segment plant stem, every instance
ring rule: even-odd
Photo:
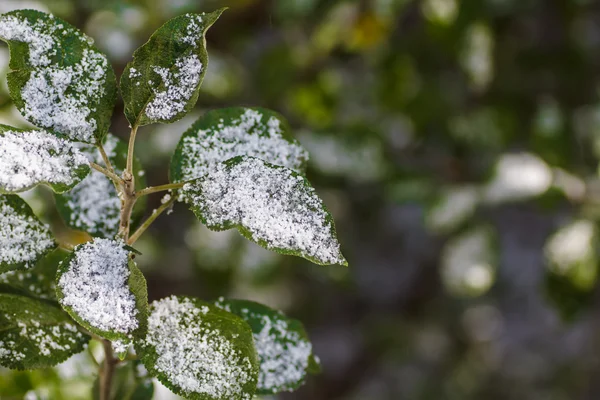
[[[158,192],[163,191],[178,189],[184,186],[184,183],[170,183],[172,184],[168,184],[152,187],[148,187],[144,189],[137,192],[136,195],[138,198],[143,196]]]
[[[101,142],[97,142],[97,147],[107,168],[109,171],[114,173],[115,171],[109,158],[105,151],[105,150]]]
[[[124,183],[122,178],[117,175],[113,172],[112,172],[101,166],[93,162],[90,162],[90,167],[103,174],[110,178],[113,182],[120,185]]]
[[[102,365],[100,380],[100,400],[110,400],[110,395],[112,383],[115,367],[119,361],[113,356],[113,350],[110,341],[104,339],[102,341],[104,349],[105,355],[104,361]]]
[[[137,125],[132,127],[129,143],[127,158],[127,165],[122,177],[122,185],[123,189],[122,196],[122,203],[120,220],[119,235],[127,242],[129,237],[131,214],[136,201],[137,200],[135,192],[135,178],[133,172],[133,163],[135,139],[137,131]]]
[[[163,212],[167,209],[175,202],[176,198],[174,195],[168,201],[161,205],[158,209],[154,210],[152,214],[136,231],[129,239],[127,242],[128,245],[132,245],[156,219]]]

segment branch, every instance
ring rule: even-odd
[[[131,174],[133,177],[133,167],[134,149],[136,136],[138,127],[136,125],[132,127],[132,128],[129,140],[127,157],[126,172],[127,173]]]
[[[97,145],[96,145],[108,170],[114,173],[115,171],[111,162],[107,154],[106,153],[104,148],[101,142],[98,142]]]
[[[112,379],[114,374],[115,367],[119,361],[113,357],[113,351],[110,340],[103,339],[102,342],[104,348],[105,356],[101,371],[100,382],[100,400],[110,400],[110,395],[112,383]]]
[[[185,183],[170,183],[172,184],[168,184],[152,187],[148,187],[144,189],[139,191],[136,193],[136,197],[140,197],[154,193],[164,191],[176,189],[183,187]]]
[[[90,162],[90,167],[101,173],[105,175],[109,178],[115,183],[121,185],[125,184],[124,183],[123,179],[114,173],[99,165],[93,162]]]
[[[158,217],[163,212],[171,206],[176,200],[176,196],[172,195],[171,194],[171,198],[160,206],[159,208],[154,210],[152,214],[136,231],[129,239],[127,242],[128,245],[131,245],[136,242],[139,238],[145,231]]]
[[[122,205],[121,210],[119,231],[118,234],[127,242],[129,237],[131,217],[132,210],[137,198],[135,194],[135,178],[133,174],[133,168],[134,148],[137,129],[137,124],[132,127],[129,141],[127,159],[127,164],[126,169],[123,173],[122,182],[123,180]]]

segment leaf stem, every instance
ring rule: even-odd
[[[101,142],[98,142],[97,145],[96,145],[108,170],[109,171],[113,173],[115,172],[115,170]]]
[[[126,172],[133,174],[133,167],[134,149],[138,126],[134,125],[131,130],[128,147],[127,161],[126,168]]]
[[[166,184],[158,186],[152,187],[148,187],[144,189],[139,191],[136,193],[136,197],[143,197],[143,196],[158,192],[176,189],[178,189],[184,186],[184,183],[169,183],[171,184]]]
[[[136,242],[139,238],[152,223],[166,210],[175,202],[176,196],[172,195],[170,199],[164,203],[157,209],[154,210],[152,214],[135,232],[129,239],[127,242],[128,245],[131,245]]]
[[[100,400],[110,400],[110,395],[112,383],[115,367],[119,361],[113,355],[113,351],[110,340],[103,339],[102,342],[104,348],[105,356],[104,361],[102,365],[100,379]]]
[[[123,179],[114,173],[99,165],[93,162],[90,162],[90,167],[101,173],[105,175],[109,178],[115,183],[121,185],[124,183]]]

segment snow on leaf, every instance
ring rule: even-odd
[[[43,301],[24,296],[0,293],[0,365],[14,369],[30,369],[45,368],[53,366],[64,361],[72,355],[80,352],[84,349],[84,345],[89,341],[89,337],[81,333],[74,322],[59,308]]]
[[[61,264],[57,276],[57,296],[60,304],[75,320],[92,332],[107,339],[128,341],[144,329],[147,304],[147,294],[145,281],[141,273],[129,258],[129,253],[121,240],[97,239],[76,247],[71,257]]]
[[[257,394],[273,394],[283,391],[292,391],[298,388],[304,381],[310,362],[314,358],[312,354],[312,346],[302,325],[299,321],[287,317],[280,312],[258,303],[242,300],[225,300],[221,298],[215,305],[244,319],[251,326],[260,364],[260,368],[257,387]]]
[[[289,169],[272,165],[254,157],[235,157],[223,163],[215,164],[207,175],[185,184],[180,191],[180,198],[187,203],[195,214],[212,230],[222,230],[236,227],[246,237],[264,247],[281,253],[301,256],[321,265],[334,264],[347,265],[337,240],[333,220],[323,203],[305,178]]]
[[[208,57],[206,51],[205,34],[208,29],[219,17],[224,9],[207,14],[188,13],[169,20],[150,37],[149,41],[135,51],[132,60],[126,67],[121,78],[121,88],[125,105],[125,115],[132,126],[139,126],[157,122],[168,123],[181,119],[195,105],[208,62]]]
[[[242,319],[211,304],[193,298],[172,296],[152,303],[148,323],[148,332],[146,338],[135,343],[136,349],[149,373],[157,378],[175,393],[190,399],[207,400],[249,400],[253,398],[258,374],[258,362],[250,328]]]
[[[171,181],[176,182],[188,181],[205,175],[213,164],[225,161],[236,156],[254,156],[272,164],[286,167],[300,173],[304,172],[308,154],[290,134],[290,129],[284,118],[277,113],[266,109],[236,107],[209,111],[198,120],[184,133],[173,156],[171,164]]]
[[[27,203],[16,195],[0,195],[0,273],[12,270],[31,267],[45,254],[57,246],[48,227],[37,218]]]
[[[0,16],[0,38],[8,42],[11,53],[10,67],[13,71],[8,74],[8,82],[11,96],[22,115],[33,124],[64,135],[73,140],[91,143],[101,139],[107,133],[116,97],[116,79],[107,58],[92,45],[92,40],[67,22],[48,14],[32,10],[17,10]]]
[[[67,225],[74,229],[84,231],[95,237],[114,237],[118,231],[120,217],[121,201],[111,180],[97,170],[92,170],[91,174],[69,192],[55,196],[57,206],[60,214]],[[105,138],[103,146],[118,175],[122,173],[126,165],[127,149],[127,144],[112,134],[108,134]],[[99,151],[94,145],[82,148],[89,161],[102,165],[103,161]],[[143,197],[135,206],[133,216],[137,217],[143,212],[145,205],[145,200]],[[145,178],[139,176],[136,180],[136,190],[141,189],[146,186]],[[135,171],[141,171],[140,162],[135,157],[134,165]]]
[[[47,184],[56,192],[63,192],[69,190],[83,179],[90,171],[87,158],[71,143],[42,130],[21,130],[4,125],[0,125],[0,193],[13,193],[27,190],[39,184]]]

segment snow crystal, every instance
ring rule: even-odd
[[[98,102],[105,93],[104,87],[106,80],[105,72],[109,65],[105,55],[93,49],[83,48],[80,60],[72,65],[60,65],[54,61],[58,55],[57,51],[63,41],[75,37],[88,44],[88,38],[71,27],[65,28],[61,25],[39,19],[33,23],[21,15],[2,15],[0,19],[0,37],[12,41],[27,43],[29,47],[29,63],[33,68],[30,73],[30,78],[23,88],[21,94],[24,105],[20,110],[24,117],[36,125],[46,128],[51,128],[75,140],[90,142],[97,127],[97,121],[89,115],[96,110],[90,105]]]
[[[39,256],[55,246],[54,241],[47,226],[42,223],[32,215],[24,215],[13,207],[8,201],[8,196],[0,196],[0,264],[13,264],[26,263],[27,267],[39,258]]]
[[[196,306],[189,299],[172,296],[153,303],[151,314],[148,321],[148,333],[144,344],[154,347],[158,356],[153,367],[166,377],[168,381],[188,394],[195,393],[205,394],[214,398],[241,399],[250,400],[253,395],[243,392],[243,387],[252,379],[251,372],[253,368],[251,361],[237,350],[234,343],[227,339],[216,329],[211,328],[209,323],[203,322],[203,317],[209,310],[208,306],[204,311]]]
[[[324,264],[346,264],[333,231],[332,221],[323,210],[323,203],[315,193],[314,189],[305,185],[303,177],[286,168],[274,168],[263,161],[252,157],[245,157],[231,166],[224,163],[214,165],[210,172],[203,178],[185,185],[181,191],[181,199],[198,207],[208,226],[214,228],[229,227],[233,224],[243,226],[251,235],[252,239],[270,249],[277,250],[298,251],[303,255]]]
[[[188,181],[205,175],[210,168],[211,164],[222,162],[236,156],[246,155],[256,157],[276,165],[284,166],[300,173],[304,163],[308,158],[308,153],[297,143],[286,140],[279,119],[273,116],[269,118],[266,124],[262,122],[263,115],[259,110],[246,109],[242,115],[229,121],[221,121],[217,126],[206,130],[200,129],[192,135],[189,130],[183,137],[182,156],[182,176],[181,181]]]
[[[203,65],[196,54],[190,54],[190,55],[179,57],[175,62],[174,68],[154,67],[154,72],[160,76],[162,80],[162,84],[160,89],[155,90],[154,99],[146,106],[145,113],[149,119],[160,121],[167,121],[173,118],[178,114],[184,111],[186,105],[192,97],[200,82]]]
[[[88,232],[94,232],[106,237],[113,236],[117,233],[120,220],[121,201],[111,180],[98,171],[92,170],[90,175],[69,192],[62,196],[66,201],[65,206],[70,209],[68,224],[72,227]],[[118,138],[109,134],[103,146],[107,155],[111,160],[114,156]],[[92,152],[86,152],[89,161],[101,164],[103,160],[99,150],[94,147]],[[117,174],[123,172],[117,169]]]
[[[70,263],[67,271],[63,273],[58,282],[58,286],[61,290],[63,296],[60,301],[62,305],[70,307],[77,315],[91,326],[103,331],[130,333],[138,327],[136,300],[129,288],[128,279],[130,272],[128,266],[128,251],[123,247],[125,243],[119,240],[95,239],[76,248],[73,258]]]
[[[247,309],[242,309],[242,319],[249,320],[260,319],[261,331],[253,334],[255,344],[260,360],[260,367],[257,388],[275,393],[281,390],[293,390],[304,378],[312,351],[312,344],[297,331],[290,329],[284,315],[279,318],[275,316],[259,315]],[[216,303],[220,307],[231,313],[231,307],[225,303]]]
[[[195,14],[187,14],[183,17],[189,18],[188,23],[186,27],[186,34],[181,39],[182,42],[190,45],[196,48],[200,38],[202,38],[203,28],[202,16]]]
[[[0,133],[0,188],[7,191],[22,191],[40,183],[63,184],[69,186],[75,183],[78,179],[75,173],[76,169],[88,164],[87,158],[76,148],[70,143],[47,132],[39,130],[33,130],[24,132],[8,130]]]

